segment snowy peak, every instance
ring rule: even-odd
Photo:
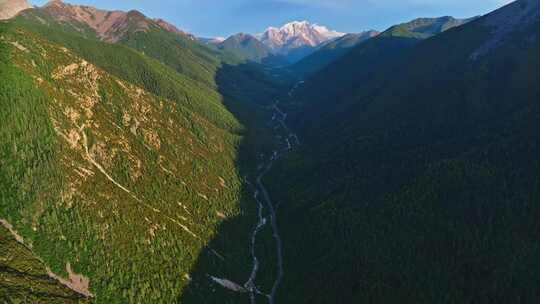
[[[268,30],[272,32],[279,32],[285,35],[285,36],[292,37],[309,34],[316,34],[322,37],[327,38],[331,38],[340,36],[340,33],[333,31],[328,30],[326,27],[315,24],[311,24],[307,21],[295,21],[288,23],[283,26],[279,28],[270,27]]]
[[[0,0],[0,20],[9,19],[13,17],[23,10],[33,7],[25,0]]]
[[[222,37],[216,37],[210,38],[198,37],[197,40],[202,43],[208,45],[217,45],[225,41],[228,38]]]
[[[330,31],[327,27],[316,24],[312,24],[307,21],[293,21],[279,28],[274,27],[270,27],[263,33],[256,36],[273,51],[279,53],[286,53],[293,49],[304,47],[315,47],[332,39],[344,36],[346,34],[331,30]]]
[[[343,33],[332,30],[330,30],[326,27],[315,24],[314,26],[313,24],[313,29],[319,33],[321,35],[329,39],[338,38],[343,36],[347,33]]]

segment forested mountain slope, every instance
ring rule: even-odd
[[[295,303],[534,303],[540,300],[540,291],[534,282],[540,281],[539,244],[536,236],[540,233],[538,218],[540,210],[540,132],[540,40],[540,6],[537,1],[520,0],[489,15],[411,46],[407,53],[373,75],[365,84],[343,91],[341,98],[323,113],[309,109],[302,113],[305,119],[300,129],[304,139],[303,148],[274,169],[272,193],[280,194],[280,226],[286,235],[284,249],[288,271],[280,298]]]
[[[0,224],[0,300],[4,303],[87,303],[84,296],[72,290],[58,282],[46,268],[41,261],[32,254],[31,250],[14,237],[9,229]]]
[[[162,19],[152,19],[135,10],[127,12],[102,10],[92,7],[69,4],[58,0],[53,0],[44,6],[22,12],[17,18],[18,23],[24,25],[28,29],[50,37],[60,43],[71,43],[73,47],[77,47],[80,43],[73,43],[68,39],[57,36],[60,29],[63,35],[69,34],[88,39],[96,39],[111,43],[121,44],[137,50],[146,55],[172,68],[177,72],[214,90],[231,92],[235,91],[236,98],[252,100],[261,96],[267,96],[270,101],[276,91],[267,91],[263,94],[254,94],[261,90],[267,90],[272,87],[268,78],[258,67],[242,63],[243,58],[230,52],[223,52],[212,50],[198,42],[193,36],[182,31]],[[243,92],[236,87],[242,85]]]
[[[222,51],[233,54],[239,58],[243,60],[258,62],[263,62],[263,60],[273,55],[271,53],[269,48],[263,44],[258,39],[253,36],[246,34],[241,33],[232,36],[228,38],[222,42],[216,45],[216,48]]]
[[[343,56],[354,47],[361,43],[378,35],[380,33],[376,31],[367,31],[362,33],[352,34],[347,34],[325,44],[312,54],[302,59],[298,62],[292,65],[290,68],[301,77],[306,77],[324,68]]]
[[[164,64],[124,45],[107,43],[70,28],[70,23],[39,23],[26,15],[0,25],[1,48],[0,95],[2,102],[0,137],[0,217],[14,226],[37,256],[56,273],[67,277],[66,264],[89,280],[88,291],[95,303],[162,303],[181,302],[183,291],[190,283],[209,284],[206,276],[190,277],[191,271],[201,256],[211,256],[213,274],[240,279],[248,276],[249,249],[246,245],[255,216],[254,204],[243,188],[242,175],[254,158],[254,151],[264,144],[265,131],[257,128],[259,111],[255,103],[265,100],[251,100],[253,104],[246,103],[250,98],[225,89],[240,80],[227,78],[232,84],[223,82],[219,57],[196,60],[177,58]],[[228,66],[228,75],[250,75],[250,68]],[[208,302],[223,303],[223,289],[206,295]],[[191,68],[184,70],[174,65],[184,60]],[[202,73],[204,64],[212,66],[215,72]],[[144,49],[145,43],[133,45]]]
[[[191,78],[212,83],[213,75],[219,62],[210,50],[200,45],[189,35],[182,33],[171,25],[159,20],[153,20],[134,10],[128,12],[116,11],[107,11],[87,6],[74,5],[57,0],[53,0],[44,6],[22,12],[18,18],[32,23],[32,27],[51,28],[55,30],[62,28],[66,31],[89,38],[97,39],[113,43],[121,43],[138,49],[163,62],[173,66],[178,71]]]
[[[354,47],[343,56],[321,70],[305,79],[306,83],[297,90],[296,98],[301,102],[305,101],[307,106],[318,109],[322,113],[326,111],[328,107],[332,107],[334,102],[343,96],[347,98],[353,90],[363,86],[377,73],[386,66],[390,66],[418,43],[425,39],[467,22],[469,20],[461,20],[450,17],[442,17],[440,18],[421,18],[405,23],[394,26],[373,38],[366,41]]]

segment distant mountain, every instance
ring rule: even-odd
[[[269,57],[271,53],[268,47],[266,46],[256,38],[248,34],[241,33],[232,36],[217,45],[218,49],[235,54],[237,56],[243,59],[257,62],[261,62],[265,58]]]
[[[376,36],[380,33],[374,30],[360,33],[346,34],[346,35],[330,41],[322,46],[312,54],[302,59],[291,67],[292,70],[304,77],[317,71],[327,66],[347,53],[350,49],[358,44]]]
[[[162,19],[158,18],[152,20],[162,28],[170,32],[176,33],[176,34],[185,36],[194,41],[198,40],[195,36],[178,28],[172,24]]]
[[[477,17],[466,19],[459,19],[449,16],[437,18],[419,18],[409,22],[397,25],[389,29],[386,33],[386,35],[393,35],[407,37],[412,37],[420,39],[425,39],[438,34],[447,30],[467,23],[477,18]]]
[[[8,19],[13,17],[21,11],[33,7],[26,1],[28,0],[0,0],[0,20]]]
[[[330,40],[344,36],[345,33],[337,32],[316,24],[312,24],[306,21],[296,21],[286,24],[280,28],[270,27],[263,33],[256,35],[257,38],[270,49],[273,53],[287,56],[289,60],[295,62],[313,52],[315,48]]]
[[[136,10],[132,10],[128,12],[120,11],[108,11],[89,6],[77,5],[68,4],[60,0],[54,0],[37,9],[38,12],[56,21],[67,24],[80,32],[89,32],[102,40],[109,42],[117,42],[121,40],[130,33],[137,32],[147,32],[153,28],[160,28],[170,32],[185,36],[193,41],[194,37],[182,31],[173,25],[161,19],[151,19]],[[30,15],[35,12],[29,11],[24,13]]]
[[[88,6],[74,5],[55,0],[41,7],[24,11],[17,18],[18,22],[28,23],[28,27],[38,30],[46,36],[49,28],[60,29],[73,35],[81,35],[86,38],[97,39],[107,42],[122,44],[136,49],[167,64],[182,74],[209,84],[213,84],[215,76],[213,72],[218,68],[219,64],[215,53],[202,45],[190,35],[163,20],[149,18],[135,10],[127,11],[109,11]]]
[[[201,43],[215,50],[223,51],[245,60],[273,65],[288,65],[297,61],[312,53],[319,47],[325,43],[344,36],[345,34],[330,30],[325,27],[310,23],[306,21],[295,21],[285,25],[280,28],[270,27],[263,34],[252,35],[241,33],[233,35],[226,39],[222,38],[197,38]]]
[[[198,37],[197,39],[202,43],[208,45],[216,45],[221,43],[227,39],[223,37],[216,37],[210,38]]]
[[[208,46],[226,54],[229,54],[243,61],[260,63],[272,66],[278,66],[287,65],[288,63],[284,56],[273,54],[269,48],[252,35],[240,33],[230,37],[221,42],[216,41],[207,43]]]

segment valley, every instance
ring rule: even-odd
[[[278,214],[276,210],[279,206],[273,202],[269,193],[263,182],[263,180],[272,168],[275,162],[288,153],[292,152],[296,145],[300,144],[297,135],[291,132],[285,122],[287,118],[287,114],[278,107],[280,101],[276,101],[273,105],[267,108],[272,111],[272,117],[268,125],[275,133],[275,137],[278,141],[277,150],[261,154],[262,162],[258,167],[254,183],[247,178],[243,181],[254,188],[253,197],[257,203],[258,208],[257,217],[257,223],[252,232],[250,247],[252,258],[252,269],[249,277],[246,283],[241,287],[237,284],[229,280],[212,277],[212,279],[224,288],[237,292],[250,292],[250,299],[252,304],[257,303],[256,296],[262,296],[268,299],[268,303],[276,303],[276,297],[285,272],[283,264],[283,246],[278,224]],[[260,262],[256,252],[258,234],[269,222],[272,230],[272,236],[275,241],[277,274],[269,293],[262,291],[256,284],[256,280],[259,273],[259,268]],[[298,82],[288,94],[292,94],[299,84]],[[260,198],[262,195],[262,202]]]
[[[254,195],[260,205],[261,204],[257,196],[262,193],[262,196],[266,204],[269,211],[270,222],[272,227],[272,234],[276,242],[277,276],[275,280],[270,293],[268,297],[271,304],[275,303],[276,295],[284,276],[283,255],[282,251],[283,251],[282,239],[279,230],[276,210],[277,206],[272,200],[262,180],[272,168],[273,164],[281,158],[285,154],[293,150],[294,147],[291,143],[291,138],[297,138],[295,134],[290,133],[288,128],[285,123],[288,114],[282,112],[278,107],[277,101],[276,104],[272,107],[274,110],[272,122],[277,122],[277,126],[283,128],[283,136],[284,140],[283,144],[287,146],[280,151],[273,151],[267,164],[262,164],[262,172],[257,176],[256,181],[257,189]],[[263,218],[264,222],[267,221]]]
[[[35,7],[25,0],[0,1],[0,254],[0,303],[174,303],[195,304],[464,303],[533,303],[540,302],[539,265],[540,154],[540,4],[535,0],[516,0],[484,15],[463,19],[451,17],[418,18],[385,28],[347,33],[306,21],[294,21],[253,33],[235,33],[226,38],[201,38],[168,21],[136,11],[109,10],[57,0]]]

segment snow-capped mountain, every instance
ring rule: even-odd
[[[265,32],[257,35],[256,36],[261,42],[267,46],[274,52],[280,54],[286,54],[295,49],[302,48],[314,48],[325,42],[345,35],[345,33],[341,33],[316,24],[312,24],[307,21],[295,21],[286,24],[280,28],[272,27],[268,28]]]
[[[32,7],[31,6],[26,0],[0,0],[0,20],[8,19],[13,17],[21,11]]]
[[[208,46],[216,46],[224,42],[227,38],[223,37],[214,37],[210,38],[204,37],[197,37],[197,40],[201,43]]]

